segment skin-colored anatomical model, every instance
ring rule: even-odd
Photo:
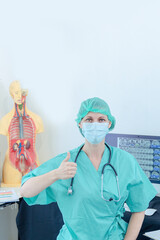
[[[41,118],[37,115],[27,109],[26,105],[26,101],[27,91],[22,89],[21,88],[19,81],[13,81],[10,86],[10,93],[14,101],[14,108],[0,120],[0,134],[7,136],[8,144],[9,147],[6,153],[4,162],[3,166],[2,179],[1,187],[15,187],[20,186],[21,182],[22,176],[38,166],[39,166],[39,161],[35,149],[35,143],[36,133],[43,132],[43,124]]]

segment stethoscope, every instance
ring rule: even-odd
[[[104,164],[104,165],[101,172],[101,195],[102,199],[108,202],[112,201],[117,202],[119,202],[121,198],[119,184],[118,175],[115,169],[111,163],[111,150],[108,144],[105,143],[105,144],[109,151],[109,158],[108,163]],[[112,197],[109,199],[105,199],[103,193],[103,181],[104,171],[107,166],[109,166],[112,170],[114,173],[116,179],[118,194],[118,199],[113,199]],[[71,180],[70,187],[69,185],[68,191],[68,195],[72,195],[73,191],[73,186],[74,176]],[[76,163],[77,161],[77,159],[81,151],[84,146],[85,145],[82,145],[79,150],[75,158],[74,162]]]

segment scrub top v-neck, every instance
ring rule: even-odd
[[[102,171],[102,168],[104,164],[108,163],[109,159],[109,150],[105,145],[104,153],[103,151],[102,158],[99,164],[98,169],[96,169],[96,168],[91,161],[85,152],[86,151],[81,150],[82,155],[83,153],[82,159],[84,159],[85,163],[89,162],[87,163],[92,167],[90,168],[94,168],[95,171],[98,172]],[[78,161],[77,159],[77,163],[78,165]]]

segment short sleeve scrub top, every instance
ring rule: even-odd
[[[77,160],[77,171],[74,180],[72,196],[67,194],[71,179],[62,180],[58,180],[37,195],[31,198],[24,198],[24,199],[28,205],[40,204],[40,205],[52,203],[56,201],[63,216],[64,224],[56,240],[116,240],[114,239],[123,240],[127,229],[127,223],[122,218],[124,211],[124,203],[126,202],[132,213],[133,212],[140,212],[147,209],[150,201],[156,195],[156,191],[150,182],[134,157],[130,154],[118,148],[110,146],[111,150],[111,164],[113,165],[117,172],[119,180],[119,186],[121,198],[119,202],[110,201],[108,202],[103,200],[101,196],[101,173],[103,165],[107,163],[109,158],[109,151],[107,147],[105,149],[98,170],[96,170],[88,157],[82,149]],[[44,174],[59,167],[61,163],[66,157],[67,153],[64,153],[46,162],[23,177],[22,184],[30,178]],[[110,167],[106,167],[104,173],[103,195],[105,199],[117,199],[119,198],[115,176]],[[74,162],[76,155],[80,147],[70,151],[71,156],[69,161]]]

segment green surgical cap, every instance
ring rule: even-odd
[[[90,112],[95,112],[100,113],[106,115],[111,123],[112,123],[110,128],[109,131],[110,131],[114,128],[116,120],[115,120],[114,116],[112,116],[108,105],[105,101],[97,97],[96,97],[85,100],[81,104],[80,109],[77,115],[77,117],[76,121],[79,128],[79,124],[84,117]],[[81,130],[80,128],[80,131],[82,134]]]

